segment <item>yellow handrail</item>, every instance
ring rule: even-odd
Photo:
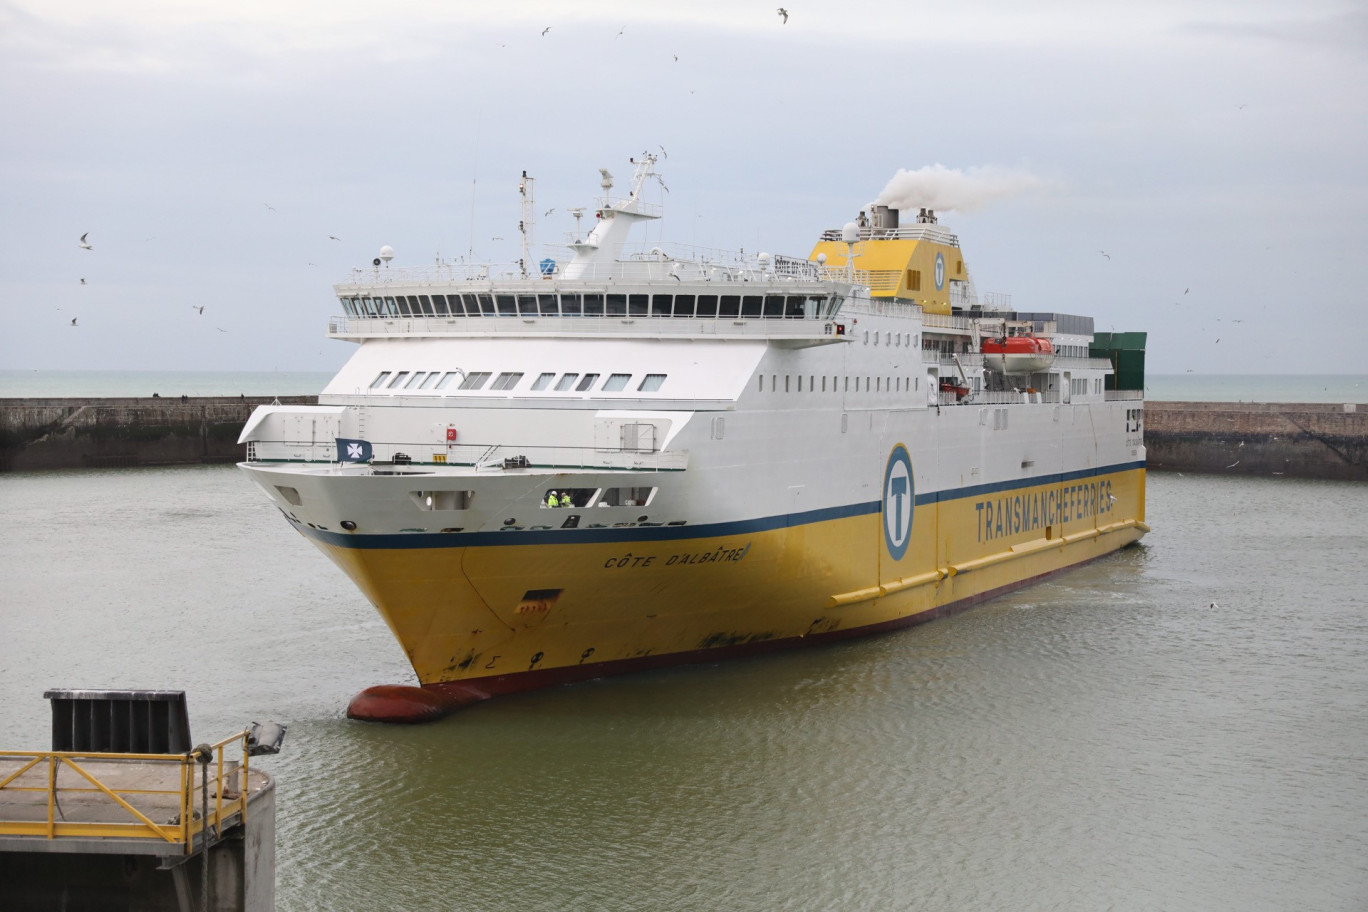
[[[0,751],[0,836],[26,836],[50,839],[115,837],[153,840],[183,846],[186,855],[194,850],[194,836],[212,826],[217,830],[234,814],[245,822],[249,765],[248,734],[245,730],[209,746],[215,761],[214,777],[215,799],[206,819],[196,819],[197,795],[196,756],[193,751],[182,754],[150,754],[56,751]],[[156,772],[175,768],[177,775],[173,788],[120,787],[101,780],[109,774],[96,768],[100,761],[139,762],[152,766],[141,785],[156,784]],[[61,797],[79,794],[106,796],[132,819],[117,821],[66,821],[61,805]],[[90,785],[59,785],[59,773],[63,765]],[[241,750],[240,766],[226,769],[228,748],[236,742]],[[155,810],[175,808],[179,813],[162,825],[149,816]],[[24,794],[42,793],[46,812],[39,812],[37,801],[23,802]],[[29,771],[45,767],[45,784],[21,784],[35,781]],[[7,771],[8,761],[17,761],[17,768]],[[139,798],[151,798],[138,808]],[[224,792],[236,793],[236,798],[227,798]]]

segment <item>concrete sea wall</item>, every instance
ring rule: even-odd
[[[1149,469],[1160,470],[1368,481],[1368,404],[1171,402],[1151,401],[1145,403],[1145,440]]]
[[[318,400],[314,397],[236,397],[113,398],[97,399],[0,399],[0,471],[73,468],[99,468],[208,463],[228,463],[244,460],[246,447],[236,443],[242,428],[255,406],[278,401],[283,404],[312,404]]]

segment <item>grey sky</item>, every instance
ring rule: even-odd
[[[1018,2],[793,4],[783,25],[772,2],[370,3],[0,1],[0,160],[1,368],[332,370],[353,348],[324,338],[327,317],[338,312],[330,286],[389,243],[400,266],[462,256],[505,262],[518,258],[519,173],[535,176],[538,244],[558,243],[574,225],[565,209],[593,202],[601,166],[626,183],[629,156],[664,145],[665,215],[651,239],[806,256],[819,232],[853,218],[904,168],[1017,175],[1012,191],[969,211],[941,213],[960,237],[978,292],[1010,293],[1016,309],[1094,314],[1100,329],[1149,331],[1149,370],[1164,373],[1366,372],[1368,321],[1359,313],[1368,273],[1368,12],[1362,4],[1335,2]]]

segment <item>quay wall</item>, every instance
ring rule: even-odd
[[[316,404],[317,396],[277,397],[235,397],[37,398],[0,398],[0,471],[81,468],[102,468],[236,462],[245,458],[246,447],[236,442],[254,407],[264,404]]]
[[[1368,403],[1250,403],[1146,401],[1144,436],[1149,470],[1368,481]]]

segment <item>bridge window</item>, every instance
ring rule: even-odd
[[[604,294],[585,294],[583,297],[583,314],[586,316],[603,316],[605,312]]]
[[[481,389],[491,376],[491,372],[473,372],[468,374],[458,388],[461,390],[477,390]]]
[[[789,319],[803,319],[807,314],[807,305],[808,299],[803,296],[788,296],[786,302],[785,317]],[[820,297],[816,301],[820,302]]]
[[[699,295],[697,298],[696,317],[716,317],[718,312],[718,295]]]
[[[555,391],[567,391],[571,389],[580,375],[577,373],[565,373],[556,384]]]
[[[611,316],[626,316],[627,312],[627,295],[614,293],[606,295],[606,315]]]
[[[521,316],[539,316],[539,306],[536,294],[517,294],[518,306],[518,311]]]
[[[763,303],[764,299],[758,295],[747,295],[742,298],[741,312],[741,316],[747,318],[760,318],[763,314]]]
[[[665,374],[647,374],[637,390],[647,392],[656,391],[660,389],[666,376]]]
[[[785,312],[785,297],[782,295],[767,295],[764,299],[764,318],[782,318]]]
[[[648,316],[650,312],[649,307],[650,296],[643,294],[631,294],[628,299],[628,312],[630,316]]]
[[[511,294],[498,294],[494,296],[497,307],[497,312],[499,316],[516,316],[517,312],[516,297]]]
[[[559,314],[559,308],[556,294],[539,294],[537,297],[539,313],[544,316],[555,316]]]
[[[621,391],[625,388],[631,376],[630,374],[617,373],[611,375],[604,384],[603,391]]]
[[[651,315],[659,317],[671,317],[672,309],[673,295],[665,294],[655,294],[651,300]]]
[[[514,388],[524,374],[520,372],[505,372],[498,375],[494,382],[491,386],[491,390],[506,390]]]
[[[735,318],[740,316],[740,295],[721,295],[717,315],[722,318]]]
[[[583,302],[580,294],[561,294],[561,314],[567,316],[578,316],[582,314],[583,310]]]
[[[695,295],[675,295],[672,312],[674,317],[690,317],[694,316],[695,301]]]
[[[531,391],[537,391],[544,390],[555,376],[554,372],[541,373],[531,386]]]
[[[492,294],[486,293],[480,293],[474,296],[478,303],[481,314],[487,316],[496,316],[497,312]]]
[[[596,373],[586,373],[576,387],[576,391],[585,391],[590,389],[597,380],[600,374]]]
[[[382,387],[385,383],[387,379],[391,376],[391,372],[387,371],[380,373],[378,377],[371,383],[369,388],[374,389]]]

